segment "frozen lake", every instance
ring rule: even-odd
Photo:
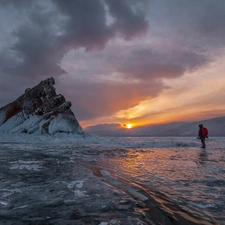
[[[200,141],[195,138],[108,138],[91,137],[77,138],[69,136],[51,138],[19,136],[12,137],[3,135],[0,139],[0,224],[64,224],[99,224],[103,225],[116,224],[161,224],[165,225],[176,224],[188,225],[201,224],[225,224],[225,138],[210,138],[206,143],[206,150],[201,149]]]

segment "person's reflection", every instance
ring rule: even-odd
[[[206,150],[204,149],[202,150],[201,151],[199,155],[199,163],[204,164],[206,163],[204,162],[208,160],[208,155]]]

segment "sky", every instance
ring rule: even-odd
[[[0,107],[11,102],[24,93],[25,89],[37,85],[40,81],[53,76],[55,80],[56,92],[65,96],[66,100],[72,101],[72,110],[82,127],[106,123],[133,124],[137,126],[149,124],[200,120],[225,115],[225,25],[225,0],[151,0],[51,0],[0,0]]]

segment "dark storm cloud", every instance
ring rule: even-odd
[[[4,73],[8,73],[13,75],[32,76],[40,76],[44,77],[51,76],[57,76],[66,72],[59,66],[64,55],[72,49],[76,49],[83,46],[86,50],[101,49],[105,47],[106,43],[118,33],[122,33],[125,37],[130,39],[140,32],[146,31],[148,25],[143,14],[133,12],[127,0],[120,1],[117,3],[123,7],[119,14],[115,14],[115,8],[113,11],[115,21],[112,25],[107,25],[107,14],[103,1],[84,0],[52,0],[56,7],[54,10],[48,10],[37,4],[31,8],[29,15],[29,21],[22,25],[12,33],[17,41],[9,50],[14,52],[14,62],[12,62],[10,70],[6,67],[0,68]],[[16,0],[7,2],[3,1],[2,5],[10,4],[17,6]],[[24,6],[31,4],[24,0],[20,4]],[[117,26],[120,20],[125,21],[124,25]],[[116,6],[110,1],[106,1],[111,5]],[[125,29],[126,25],[130,29]],[[1,52],[1,56],[6,53]],[[121,15],[124,10],[124,16]],[[12,68],[13,64],[16,67]]]
[[[144,32],[148,27],[148,23],[146,19],[145,21],[145,14],[142,9],[137,8],[136,11],[131,7],[138,4],[138,3],[134,1],[125,0],[123,1],[105,0],[109,8],[109,11],[115,20],[113,26],[115,30],[120,32],[121,34],[125,36],[126,40],[131,38],[137,34]],[[129,2],[132,2],[132,5],[129,4]]]
[[[138,11],[134,12],[130,5],[131,2],[124,0],[119,1],[107,0],[103,1],[83,0],[70,1],[56,0],[52,0],[57,5],[60,12],[68,18],[65,21],[64,34],[61,39],[65,44],[75,48],[79,47],[83,47],[87,50],[98,49],[102,49],[110,39],[114,37],[117,33],[122,35],[127,39],[131,39],[138,34],[146,31],[148,27],[148,23],[143,12]],[[108,12],[114,20],[112,23],[108,24],[107,21],[109,15],[107,13],[106,7],[108,7]]]
[[[192,0],[188,1],[182,0],[173,0],[169,1],[152,1],[153,4],[150,4],[150,10],[151,10],[149,22],[150,24],[150,34],[153,27],[158,33],[160,29],[161,36],[158,36],[160,45],[155,46],[147,44],[143,45],[140,45],[130,49],[129,53],[125,53],[121,52],[118,58],[112,57],[111,61],[114,67],[122,74],[127,77],[142,80],[148,80],[164,78],[175,78],[183,75],[187,72],[192,72],[201,68],[213,61],[223,53],[222,49],[225,44],[225,28],[224,24],[225,18],[225,1],[221,0],[217,0],[213,1],[209,0],[205,1],[198,1]],[[156,27],[151,26],[152,21],[150,19],[154,19],[156,23],[153,25]],[[150,17],[152,13],[154,16]]]
[[[203,36],[204,36],[210,39],[210,44],[214,46],[215,45],[224,45],[225,43],[225,28],[224,24],[225,18],[225,1],[221,0],[217,0],[213,1],[208,1],[208,3],[205,8],[205,10],[202,16],[198,19],[196,24],[195,25],[197,29],[199,29]]]
[[[44,76],[42,77],[51,76],[56,76],[66,72],[58,65],[62,57],[58,51],[56,43],[54,37],[50,34],[48,30],[43,29],[39,29],[35,27],[27,27],[24,26],[19,28],[14,34],[18,39],[18,40],[11,49],[17,54],[18,58],[22,61],[18,67],[16,68],[19,73],[24,76]]]
[[[161,20],[159,25],[163,25],[167,26],[168,38],[172,34],[175,38],[179,37],[183,39],[183,43],[187,45],[189,44],[193,47],[203,51],[208,48],[216,48],[220,47],[225,44],[225,28],[224,24],[225,16],[225,0],[198,0],[200,1],[192,0],[173,0],[168,2],[158,1],[160,2],[157,6],[156,11],[160,10],[159,17],[160,15]]]
[[[25,6],[28,7],[26,6],[32,5],[32,1],[30,0],[0,0],[0,6],[4,6],[4,7],[12,5],[13,6],[21,8]]]
[[[115,65],[118,69],[124,76],[141,80],[147,80],[165,78],[175,78],[180,76],[189,71],[193,71],[204,65],[210,61],[210,57],[205,55],[193,52],[182,51],[182,49],[167,53],[160,52],[152,49],[143,49],[139,48],[132,51],[130,53],[126,58],[125,56],[123,61],[116,59]]]
[[[15,55],[10,68],[4,66],[0,69],[6,73],[14,75],[31,76],[56,76],[66,72],[60,67],[60,63],[65,54],[72,49],[83,47],[87,50],[101,49],[105,47],[106,43],[117,35],[121,35],[126,39],[130,39],[137,35],[146,31],[148,27],[148,23],[145,17],[145,14],[136,1],[121,0],[121,1],[108,0],[102,1],[84,0],[53,0],[51,1],[56,8],[49,10],[44,9],[39,2],[22,0],[20,1],[5,1],[0,1],[2,6],[13,5],[23,7],[30,7],[31,3],[35,4],[29,14],[29,22],[19,27],[13,34],[17,39],[16,43],[11,47],[10,59],[13,60],[12,51]],[[169,21],[172,23],[167,25],[173,33],[175,28],[181,30],[183,41],[193,38],[189,45],[200,49],[209,48],[213,45],[225,44],[225,30],[223,23],[225,16],[225,2],[220,0],[210,1],[184,1],[172,0],[170,3],[158,4],[166,8],[164,15],[165,22]],[[185,52],[177,50],[166,55],[162,55],[149,51],[146,53],[140,50],[140,54],[132,53],[118,69],[122,72],[129,73],[134,77],[142,79],[145,78],[153,78],[157,73],[157,77],[176,77],[183,74],[187,70],[193,70],[203,65],[210,60],[210,55],[207,60],[205,56],[191,49]],[[204,45],[213,41],[213,39],[217,41],[208,46]],[[112,21],[108,24],[107,20],[110,15]],[[126,67],[130,61],[132,63],[130,67]],[[0,53],[5,56],[5,51]],[[144,4],[148,1],[140,1]]]
[[[16,41],[12,45],[7,48],[2,49],[0,53],[0,58],[4,58],[4,61],[0,63],[0,71],[4,74],[15,76],[36,77],[42,77],[56,76],[66,72],[57,64],[61,61],[62,56],[58,50],[57,41],[55,34],[54,26],[55,24],[53,23],[55,16],[51,11],[47,11],[44,6],[39,5],[35,3],[35,1],[29,1],[29,4],[25,1],[21,1],[21,7],[23,7],[23,11],[20,11],[26,14],[22,18],[23,23],[18,23],[19,27],[12,31],[12,34]],[[16,8],[18,4],[13,1],[8,1],[8,5],[14,5]],[[13,13],[15,9],[10,9]],[[34,4],[32,6],[31,2]]]
[[[56,4],[60,12],[65,16],[66,16],[63,33],[60,38],[61,43],[68,46],[70,48],[74,48],[83,47],[88,50],[93,49],[103,48],[107,42],[112,36],[112,29],[106,25],[106,13],[102,1],[98,1],[88,0],[84,1],[80,0],[73,1],[53,0]]]

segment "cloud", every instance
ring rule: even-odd
[[[32,2],[29,0],[19,0],[21,1],[15,0],[1,0],[0,3],[0,5],[5,6],[3,7],[10,6],[14,6],[19,8],[23,8],[25,5],[26,7],[32,5]]]
[[[56,4],[58,8],[59,12],[66,16],[64,30],[64,35],[59,39],[64,43],[70,47],[74,48],[83,47],[88,51],[95,49],[103,49],[108,41],[116,36],[116,34],[120,34],[126,39],[131,39],[137,35],[144,32],[148,30],[148,23],[145,17],[145,13],[138,11],[134,12],[131,6],[129,1],[125,0],[115,2],[111,0],[99,1],[88,0],[84,1],[80,0],[73,1],[51,0]],[[110,24],[106,23],[109,16],[113,17],[113,22]],[[135,5],[132,6],[135,8]]]
[[[15,41],[10,45],[1,49],[0,54],[0,58],[4,59],[4,63],[5,64],[1,63],[1,73],[6,74],[10,76],[19,76],[28,78],[39,77],[43,78],[55,75],[59,75],[65,73],[58,64],[62,57],[57,49],[56,39],[53,28],[55,24],[52,23],[54,16],[51,12],[47,12],[47,9],[43,6],[38,5],[34,3],[32,4],[25,1],[21,1],[21,12],[26,13],[24,17],[21,16],[20,18],[22,22],[15,21],[18,25],[15,30],[11,31],[12,37],[13,35]],[[8,4],[13,4],[16,8],[18,4],[13,1],[9,1]],[[14,13],[16,9],[6,8],[7,11]],[[16,15],[14,19],[18,18],[16,13]]]
[[[105,4],[110,4],[110,8],[109,12],[113,11],[113,17],[115,17],[115,21],[112,25],[107,25],[106,10],[103,1],[84,0],[69,1],[51,0],[56,5],[56,9],[46,9],[46,5],[34,5],[37,7],[31,7],[29,14],[29,21],[20,26],[13,32],[14,36],[17,40],[13,46],[8,48],[14,53],[14,62],[11,63],[16,67],[9,70],[5,67],[3,72],[14,75],[27,76],[58,76],[66,72],[58,65],[66,53],[72,49],[77,49],[83,46],[87,51],[95,49],[103,49],[108,41],[113,38],[118,33],[122,33],[125,37],[130,39],[134,37],[140,32],[146,31],[148,27],[144,14],[135,13],[129,5],[129,2],[124,0],[117,3],[122,7],[120,14],[116,14],[115,10],[110,10],[117,6],[111,1],[106,1]],[[16,0],[15,1],[3,2],[2,5],[13,4],[17,6]],[[25,7],[28,0],[21,1],[21,6]],[[122,18],[124,25],[117,25]],[[126,25],[130,29],[125,29]],[[121,16],[124,10],[125,14]],[[1,55],[5,54],[1,51]]]
[[[104,6],[102,1],[94,1],[90,0],[84,1],[81,0],[71,1],[53,0],[53,3],[55,3],[60,13],[66,17],[64,22],[63,31],[59,38],[61,43],[65,45],[69,48],[76,48],[83,47],[87,50],[98,49],[102,49],[110,38],[113,36],[112,30],[106,23],[106,14]]]
[[[138,6],[137,8],[138,4],[137,1],[131,1],[127,0],[121,1],[105,0],[109,8],[109,11],[115,20],[112,26],[114,30],[119,32],[120,33],[128,40],[137,35],[146,31],[148,27],[148,22],[145,17],[145,13],[142,8],[141,10]],[[132,5],[130,4],[128,3],[132,3]]]
[[[179,42],[184,49],[184,47],[205,52],[205,51],[218,49],[225,44],[225,28],[223,22],[225,18],[225,1],[221,0],[209,1],[199,0],[201,1],[189,0],[191,1],[179,0],[171,0],[170,2],[158,1],[153,1],[152,8],[152,18],[158,21],[154,24],[150,22],[150,27],[154,27],[155,24],[158,27],[154,28],[158,30],[166,35],[166,39],[174,38],[174,42]]]
[[[18,39],[18,40],[11,49],[17,54],[19,59],[21,62],[16,69],[16,73],[19,72],[19,75],[26,76],[41,76],[45,77],[50,76],[57,76],[62,74],[66,72],[57,64],[60,62],[62,56],[61,55],[57,48],[56,41],[48,31],[44,29],[38,29],[34,27],[26,27],[24,26],[19,28],[14,34]]]
[[[156,97],[167,87],[162,81],[166,79],[175,79],[202,68],[223,54],[222,50],[225,43],[225,28],[223,22],[225,18],[225,2],[221,0],[210,1],[180,0],[163,1],[133,0],[51,0],[47,1],[11,0],[2,0],[0,11],[4,9],[4,16],[0,12],[0,18],[2,22],[1,28],[12,28],[10,37],[6,40],[8,32],[4,33],[4,43],[0,45],[0,76],[8,77],[8,79],[19,81],[17,87],[6,79],[0,85],[5,94],[9,88],[8,96],[18,97],[17,93],[24,91],[24,86],[31,87],[35,85],[43,79],[52,76],[59,80],[67,78],[66,74],[74,79],[70,84],[65,80],[65,88],[59,85],[59,92],[66,95],[67,99],[72,101],[75,113],[84,120],[113,114],[120,110],[125,110],[138,104],[143,100]]]
[[[168,79],[182,76],[186,72],[188,72],[196,70],[206,64],[210,61],[210,56],[205,55],[195,52],[187,51],[180,49],[175,49],[169,52],[165,52],[154,50],[153,46],[148,46],[144,45],[132,50],[127,56],[128,57],[123,57],[114,61],[115,65],[122,74],[127,77],[140,80],[146,81],[154,79],[168,78]]]
[[[109,81],[111,82],[93,81],[89,81],[87,80],[83,81],[77,79],[73,80],[69,79],[62,79],[58,82],[57,89],[59,92],[63,92],[66,98],[67,99],[72,101],[74,111],[80,120],[89,120],[94,118],[107,116],[115,113],[120,110],[125,109],[132,107],[136,105],[141,101],[149,97],[149,96],[153,97],[159,94],[163,87],[163,83],[158,81],[153,81],[150,83],[126,83],[120,82],[120,83]]]

